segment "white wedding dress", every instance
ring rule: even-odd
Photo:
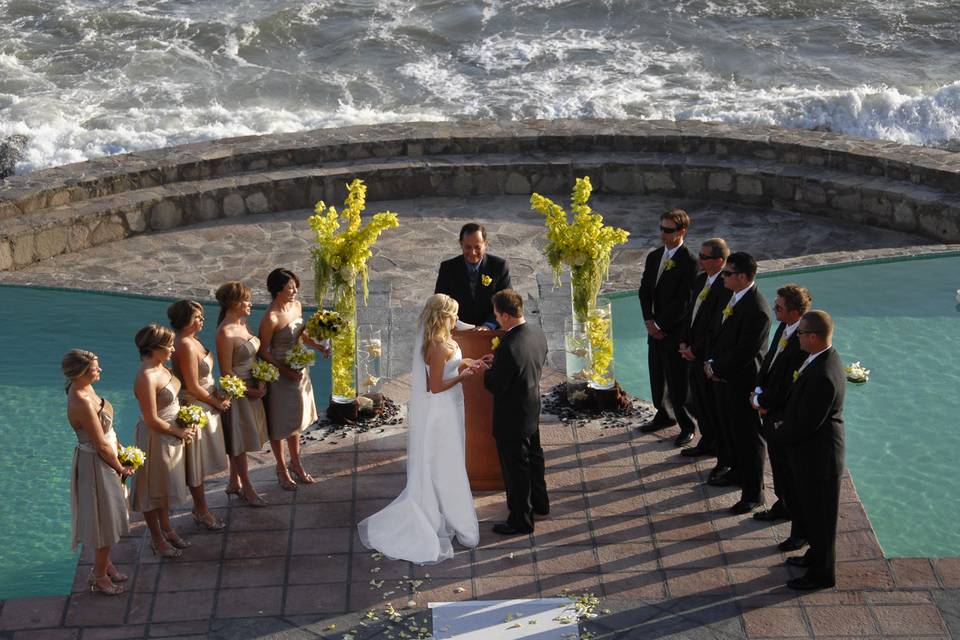
[[[410,399],[408,409],[407,482],[405,488],[393,502],[358,525],[360,539],[367,548],[376,550],[388,557],[423,564],[436,563],[454,557],[452,541],[455,536],[463,546],[474,547],[479,543],[479,528],[465,465],[465,437],[463,392],[460,383],[438,394],[428,393],[426,383],[429,366],[424,364],[421,353],[422,337],[414,347]],[[462,357],[459,346],[444,366],[443,379],[455,377]]]

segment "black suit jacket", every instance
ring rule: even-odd
[[[710,357],[714,374],[718,377],[732,383],[751,387],[755,381],[763,358],[771,324],[771,309],[758,289],[754,284],[734,307],[733,314],[723,322],[722,309],[716,336],[710,347]]]
[[[477,284],[475,296],[471,294],[466,262],[462,255],[443,261],[440,266],[435,287],[435,293],[443,293],[455,299],[459,304],[458,318],[469,324],[480,325],[486,322],[496,324],[491,297],[497,292],[511,287],[509,270],[505,259],[486,253],[480,264],[480,279]],[[484,286],[482,280],[485,275],[491,279],[490,285]]]
[[[674,266],[665,270],[657,283],[657,275],[661,259],[665,251],[665,247],[660,247],[647,255],[638,293],[644,320],[654,320],[659,328],[669,335],[678,335],[689,321],[689,313],[691,309],[690,291],[697,274],[697,261],[684,244],[677,249],[673,256]]]
[[[505,440],[529,437],[538,430],[541,405],[539,388],[542,369],[547,355],[547,342],[542,329],[529,323],[523,323],[508,331],[501,339],[501,343],[495,351],[492,365],[484,374],[484,385],[493,395],[493,434],[495,438]]]
[[[792,376],[794,371],[800,367],[809,355],[801,349],[798,334],[794,331],[780,355],[771,363],[776,352],[778,344],[786,328],[786,323],[781,322],[775,332],[760,368],[757,378],[756,385],[764,390],[758,398],[758,404],[769,412],[764,417],[769,421],[778,419],[785,405],[788,394],[793,382]]]
[[[839,477],[842,472],[844,459],[844,431],[843,410],[845,391],[845,375],[842,361],[834,349],[830,348],[812,361],[791,386],[781,421],[777,423],[775,431],[778,441],[783,444],[788,456],[799,464],[808,477]]]
[[[720,324],[722,310],[730,300],[732,293],[723,283],[723,279],[719,274],[711,286],[707,298],[702,301],[696,316],[687,324],[681,339],[691,348],[698,362],[702,362],[708,353],[711,342]],[[701,272],[694,281],[691,291],[690,314],[692,314],[697,298],[705,285],[708,277],[707,272]]]

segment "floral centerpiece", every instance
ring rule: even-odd
[[[250,373],[253,378],[261,382],[276,382],[279,378],[279,370],[275,365],[263,360],[258,360],[251,368]]]
[[[361,180],[355,179],[347,186],[348,192],[342,212],[320,200],[315,207],[315,214],[307,219],[315,235],[316,246],[312,250],[315,281],[315,296],[320,305],[330,292],[334,309],[345,323],[332,338],[332,358],[331,367],[333,400],[340,402],[353,402],[356,396],[355,373],[357,279],[360,279],[365,302],[368,294],[367,282],[368,274],[367,261],[372,255],[371,248],[384,230],[399,226],[397,215],[389,211],[375,214],[365,225],[361,225],[361,214],[365,207],[366,186]]]
[[[219,383],[224,392],[231,398],[240,398],[246,396],[246,385],[244,381],[238,377],[233,375],[224,375],[219,378]]]
[[[571,197],[572,222],[568,222],[567,212],[551,200],[537,193],[532,194],[530,201],[531,207],[546,216],[547,242],[544,253],[553,272],[555,284],[559,284],[559,280],[564,264],[570,268],[574,318],[580,323],[585,323],[608,273],[613,246],[626,243],[629,234],[626,230],[604,225],[602,215],[593,211],[588,203],[593,188],[588,177],[577,178]]]

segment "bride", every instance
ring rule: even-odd
[[[361,541],[367,548],[376,550],[391,558],[410,561],[420,564],[436,563],[453,557],[452,539],[455,535],[463,546],[474,547],[479,543],[479,528],[465,465],[464,399],[460,382],[484,367],[480,361],[462,358],[458,345],[452,340],[451,332],[457,321],[458,302],[444,294],[435,294],[428,299],[419,317],[418,334],[414,348],[408,418],[407,485],[393,502],[358,525]]]

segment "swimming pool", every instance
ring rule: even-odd
[[[0,473],[5,491],[0,503],[0,531],[4,532],[0,562],[0,598],[68,593],[75,572],[76,556],[70,550],[70,523],[69,472],[76,438],[66,420],[64,387],[58,364],[64,352],[76,346],[98,353],[103,372],[97,393],[113,402],[116,412],[115,427],[122,442],[131,443],[139,411],[131,389],[139,360],[133,337],[139,328],[151,321],[166,324],[166,308],[172,300],[59,290],[0,286],[0,422]],[[320,409],[330,392],[329,364],[321,358],[311,374]],[[213,348],[218,305],[205,304],[208,325],[200,336],[207,348]],[[255,308],[249,323],[255,331],[264,309]]]
[[[865,385],[848,384],[846,398],[846,462],[886,556],[960,556],[960,477],[955,464],[960,455],[960,431],[956,428],[960,414],[960,309],[955,298],[960,282],[960,255],[840,266],[807,271],[775,273],[762,276],[757,283],[771,305],[777,288],[792,281],[811,289],[815,307],[829,311],[836,321],[834,344],[846,365],[857,360],[873,372]],[[640,397],[650,398],[644,326],[635,292],[614,296],[617,377],[624,387]]]

